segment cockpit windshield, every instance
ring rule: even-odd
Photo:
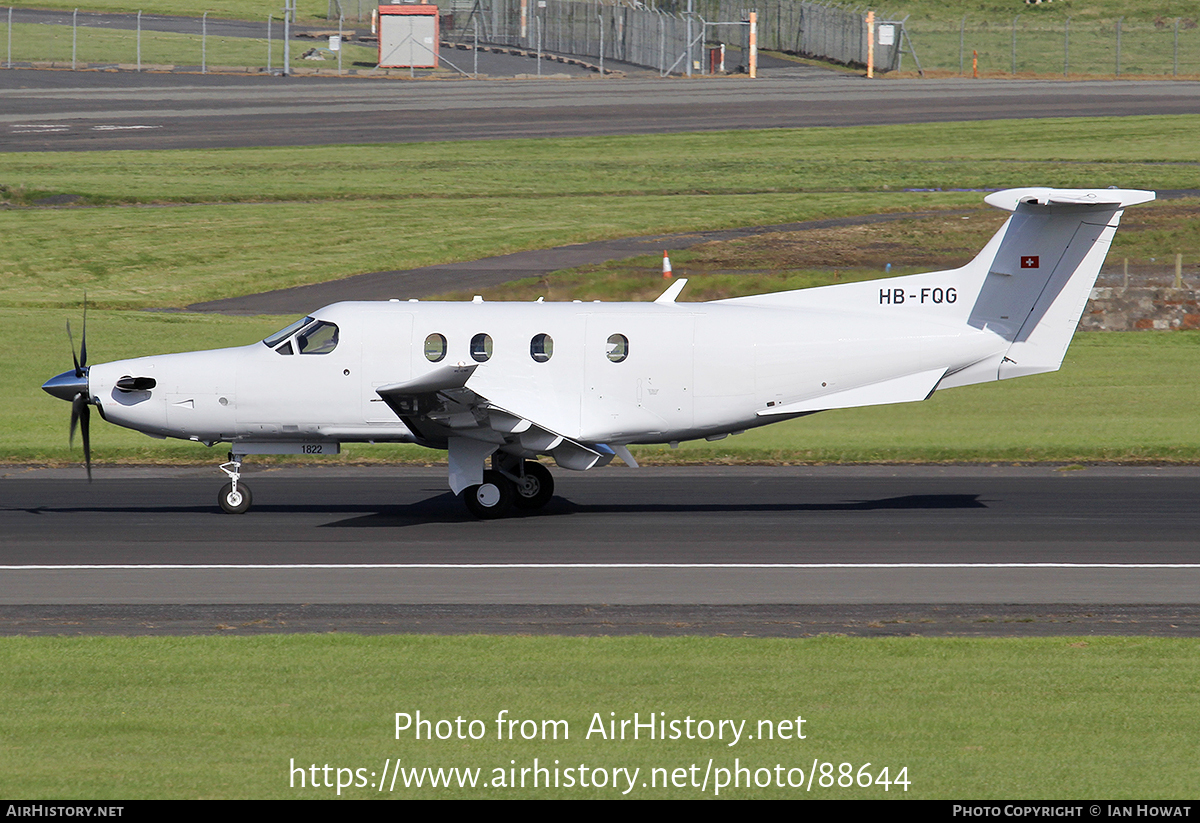
[[[308,316],[291,324],[285,328],[269,336],[262,341],[268,348],[273,348],[285,339],[314,321],[314,317]]]

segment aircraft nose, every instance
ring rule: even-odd
[[[86,369],[82,370],[82,374],[77,374],[76,370],[72,369],[56,376],[45,382],[42,387],[44,391],[54,396],[67,401],[72,401],[78,394],[88,395],[88,375]]]

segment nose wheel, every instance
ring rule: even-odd
[[[218,503],[223,512],[230,514],[240,514],[245,512],[251,507],[252,497],[249,486],[244,483],[240,482],[240,472],[243,455],[230,453],[229,462],[222,464],[219,468],[230,478],[230,482],[221,487],[218,497]]]
[[[236,487],[230,482],[221,487],[218,497],[218,503],[224,512],[230,514],[240,514],[245,512],[250,508],[252,500],[251,489],[244,483],[238,483]]]

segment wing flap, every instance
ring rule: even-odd
[[[615,452],[604,446],[593,447],[573,440],[540,425],[525,416],[495,405],[466,385],[479,364],[468,366],[451,365],[436,369],[414,380],[382,386],[375,391],[425,446],[450,449],[452,486],[456,493],[465,487],[479,482],[481,460],[498,449],[521,456],[551,455],[560,467],[580,471],[610,462]]]

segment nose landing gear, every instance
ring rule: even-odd
[[[233,514],[240,514],[245,512],[251,507],[252,497],[250,489],[247,484],[239,482],[241,466],[243,455],[230,453],[228,461],[219,467],[230,478],[230,482],[222,486],[218,496],[219,507],[226,513]]]

